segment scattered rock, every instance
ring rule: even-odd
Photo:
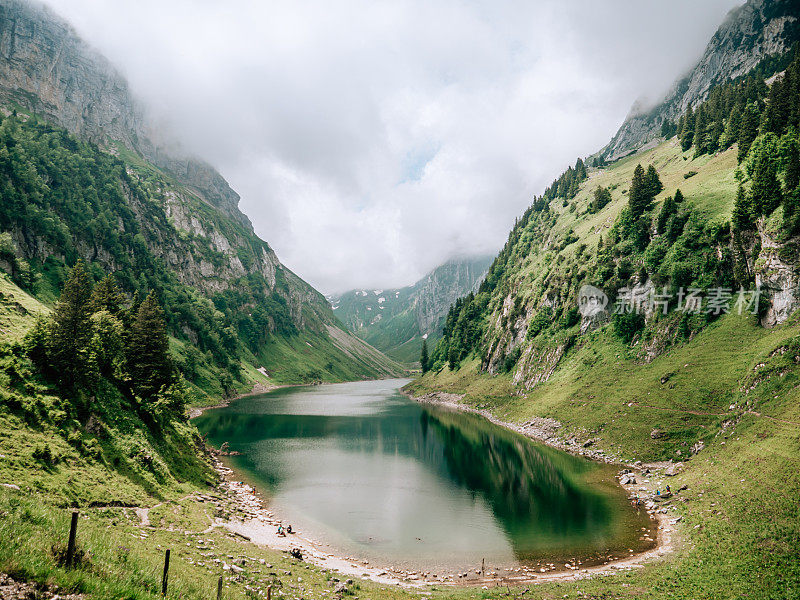
[[[346,593],[347,593],[348,588],[346,583],[341,582],[337,584],[336,585],[334,589],[334,593],[340,596]]]
[[[86,597],[81,594],[59,594],[58,588],[54,586],[45,586],[34,583],[19,582],[5,574],[0,574],[0,597],[4,600],[82,600]]]
[[[669,465],[665,470],[664,474],[670,477],[675,476],[681,472],[683,468],[683,463],[679,462],[675,463]]]
[[[663,433],[661,430],[657,429],[653,429],[650,435],[651,439],[659,439],[663,437]]]

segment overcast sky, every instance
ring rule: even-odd
[[[724,16],[740,0],[519,0],[292,0],[284,3],[259,0],[138,0],[132,3],[103,0],[46,0],[117,65],[159,117],[169,121],[186,147],[215,165],[242,196],[240,207],[286,265],[326,294],[354,288],[387,288],[409,284],[454,254],[495,253],[502,245],[514,221],[553,178],[580,156],[595,152],[610,139],[638,97],[656,99],[697,59]]]

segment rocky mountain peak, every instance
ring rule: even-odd
[[[800,32],[800,3],[796,0],[748,0],[745,4],[732,10],[709,42],[700,60],[688,74],[675,83],[663,102],[647,111],[639,103],[635,103],[624,123],[608,145],[598,154],[608,161],[613,161],[629,153],[660,141],[660,127],[665,120],[676,120],[689,106],[693,107],[705,99],[711,88],[719,84],[747,74],[765,58],[786,53]]]
[[[169,173],[205,200],[241,223],[249,226],[249,220],[237,209],[239,197],[214,168],[183,150],[177,142],[164,135],[151,119],[143,105],[132,92],[126,80],[108,60],[78,36],[71,26],[47,7],[35,1],[21,0],[0,0],[0,102],[5,106],[18,106],[66,129],[72,133],[103,146],[118,142]]]

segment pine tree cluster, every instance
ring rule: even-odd
[[[544,200],[550,201],[556,198],[562,198],[568,200],[573,199],[577,194],[579,190],[580,184],[588,178],[587,169],[583,160],[579,158],[574,167],[570,167],[547,188],[542,196]]]
[[[647,171],[643,168],[641,164],[638,164],[634,171],[633,177],[628,195],[629,207],[634,218],[637,219],[643,215],[650,207],[655,198],[663,189],[658,173],[653,165],[649,165]]]
[[[667,138],[677,135],[684,151],[695,148],[695,156],[714,153],[738,143],[738,158],[741,163],[746,157],[752,144],[759,134],[770,133],[781,135],[791,128],[797,129],[800,124],[800,53],[795,49],[781,61],[759,66],[746,76],[738,80],[714,87],[706,100],[694,108],[690,106],[676,123],[666,122],[662,125],[662,135]],[[785,67],[785,72],[777,74],[773,83],[768,86],[764,77]]]
[[[140,302],[134,301],[129,307],[112,274],[108,275],[94,286],[83,262],[78,261],[73,268],[52,313],[40,319],[27,337],[26,344],[30,358],[66,395],[79,395],[84,391],[96,390],[100,379],[104,378],[145,404],[158,401],[160,395],[168,396],[172,405],[165,408],[179,414],[183,412],[183,393],[174,393],[184,389],[176,374],[169,351],[169,341],[163,313],[153,292]]]

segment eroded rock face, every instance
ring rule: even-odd
[[[784,323],[800,306],[800,237],[784,242],[777,241],[761,228],[760,234],[761,240],[761,251],[756,262],[756,285],[761,288],[762,296],[768,303],[769,307],[763,315],[761,321],[763,327],[771,327]]]
[[[141,155],[176,179],[181,184],[163,189],[163,210],[175,230],[154,227],[136,195],[126,189],[130,207],[136,215],[153,254],[166,262],[181,282],[208,294],[228,289],[240,278],[252,272],[261,273],[271,288],[276,289],[277,270],[281,270],[285,284],[279,291],[286,299],[295,324],[304,328],[304,305],[326,322],[335,320],[323,296],[283,266],[267,243],[257,239],[250,222],[238,208],[239,197],[215,169],[198,158],[189,156],[152,118],[131,91],[127,82],[111,63],[79,37],[69,24],[35,0],[0,0],[0,107],[17,106],[115,153],[119,143]],[[25,256],[42,259],[55,253],[48,245],[22,231],[11,232]],[[117,268],[110,254],[101,246],[88,244],[77,249],[85,259],[102,263],[111,271]],[[237,253],[237,248],[263,246],[246,269]],[[197,249],[203,243],[223,257],[212,264]],[[199,215],[196,209],[198,201],[216,209]]]
[[[397,289],[365,290],[352,290],[330,298],[339,318],[354,332],[361,332],[374,343],[375,339],[368,336],[378,331],[389,331],[394,327],[403,331],[403,342],[416,335],[439,336],[445,319],[451,306],[457,299],[477,290],[485,275],[493,257],[487,256],[476,256],[451,259],[428,273],[413,285]],[[413,324],[409,328],[407,324],[413,320]]]
[[[442,265],[431,272],[415,285],[414,308],[420,333],[432,334],[441,325],[442,319],[447,313],[450,307],[458,298],[466,295],[471,291],[476,291],[486,273],[486,259],[453,259]]]
[[[765,57],[783,53],[790,49],[800,30],[800,4],[794,0],[749,0],[746,4],[731,11],[710,41],[700,61],[684,78],[675,83],[663,102],[654,108],[649,108],[639,103],[634,104],[628,117],[612,140],[599,154],[607,160],[614,160],[659,139],[661,125],[665,119],[675,121],[690,105],[694,107],[706,98],[709,91],[713,86],[748,73]]]
[[[111,141],[120,142],[168,172],[240,223],[250,223],[237,208],[239,197],[215,169],[198,158],[190,156],[150,118],[143,106],[133,95],[126,80],[107,60],[80,38],[68,24],[43,5],[22,0],[1,0],[0,5],[0,103],[7,105],[17,104],[81,137],[103,145]]]

